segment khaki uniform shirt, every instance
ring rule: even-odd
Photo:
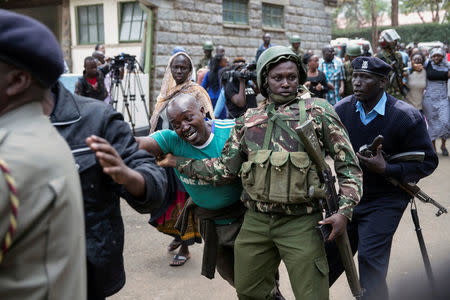
[[[41,103],[35,102],[20,107],[0,116],[0,158],[6,162],[16,183],[18,194],[19,204],[16,229],[13,236],[11,245],[0,264],[0,299],[16,300],[45,299],[86,299],[86,280],[85,229],[83,211],[83,205],[79,178],[72,155],[66,143],[42,112]],[[11,210],[8,188],[2,172],[0,172],[0,239],[3,240],[8,229]]]

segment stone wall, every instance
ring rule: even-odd
[[[201,45],[204,40],[211,40],[215,46],[222,45],[226,50],[226,55],[231,59],[236,56],[243,56],[249,61],[253,60],[258,46],[262,43],[262,35],[268,31],[272,37],[272,43],[279,45],[289,45],[289,37],[293,34],[299,34],[302,40],[301,46],[306,49],[311,49],[317,52],[331,40],[331,19],[328,10],[323,1],[305,0],[249,0],[249,24],[245,26],[222,24],[222,0],[167,0],[163,1],[151,0],[140,1],[153,8],[155,12],[154,63],[155,70],[153,76],[154,80],[151,94],[153,99],[158,95],[162,77],[165,71],[172,49],[176,46],[183,46],[196,64],[201,58],[203,54]],[[262,26],[262,2],[284,4],[284,29],[269,29]]]

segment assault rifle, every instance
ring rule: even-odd
[[[389,84],[392,85],[395,79],[402,95],[404,96],[408,93],[409,89],[403,82],[402,79],[403,75],[402,74],[400,69],[399,71],[399,62],[393,53],[394,59],[391,58],[391,65],[393,72],[390,76],[389,79]]]
[[[332,174],[331,169],[325,161],[311,120],[309,120],[295,129],[303,144],[309,156],[318,169],[318,173],[321,181],[326,187],[326,193],[325,202],[321,200],[321,204],[325,212],[325,219],[338,212],[339,206],[339,199],[335,187],[335,178]],[[357,299],[361,299],[365,290],[361,288],[356,267],[354,263],[353,256],[348,236],[346,230],[342,234],[336,237],[336,242],[341,258],[352,294]],[[326,241],[332,229],[330,224],[322,225],[317,227],[321,232],[323,240]],[[310,191],[312,194],[314,191]]]
[[[416,198],[423,202],[432,204],[438,208],[438,210],[435,215],[438,217],[444,213],[447,213],[447,209],[440,204],[425,193],[414,183],[402,183],[397,179],[390,177],[385,177],[387,181],[400,188],[411,196],[410,203],[411,201],[411,214],[419,244],[427,276],[429,281],[432,299],[436,298],[434,294],[436,290],[435,287],[434,278],[429,257],[427,251],[419,221],[416,204],[414,200]],[[387,162],[406,161],[417,161],[422,162],[425,156],[424,152],[406,152],[391,156],[386,155],[383,151],[382,154]],[[359,150],[360,154],[366,157],[372,157],[376,155],[378,146],[382,144],[385,138],[381,135],[378,135],[370,145],[363,145]]]
[[[414,183],[402,183],[398,180],[394,178],[390,177],[386,177],[386,180],[392,184],[398,187],[407,193],[413,198],[416,198],[425,203],[431,204],[438,208],[438,210],[435,215],[438,217],[444,213],[448,213],[447,209],[440,204],[424,192]],[[384,157],[387,162],[406,161],[423,161],[424,157],[424,152],[406,152],[391,156],[386,155],[386,153],[382,152]],[[378,135],[373,141],[371,145],[364,145],[360,147],[359,152],[362,156],[369,157],[369,158],[375,156],[377,147],[384,141],[384,137],[382,135]]]

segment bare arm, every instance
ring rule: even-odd
[[[139,146],[139,149],[141,149],[145,150],[150,153],[156,157],[159,157],[165,154],[163,152],[159,145],[153,137],[137,137],[135,138]]]
[[[341,97],[344,93],[344,82],[342,79],[340,82],[339,93],[339,94]]]
[[[246,105],[245,88],[245,79],[239,79],[239,92],[231,97],[231,102],[237,106],[239,107],[243,107]]]

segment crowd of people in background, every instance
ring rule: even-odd
[[[16,129],[11,123],[26,117],[50,134],[63,136],[54,143],[61,161],[71,162],[69,148],[60,146],[65,139],[77,165],[67,165],[67,172],[56,176],[63,179],[40,183],[55,197],[56,205],[66,206],[76,212],[66,218],[85,225],[85,233],[74,225],[60,228],[72,234],[71,259],[61,264],[72,271],[73,285],[56,289],[55,297],[60,298],[68,291],[80,294],[79,299],[85,299],[83,292],[87,290],[88,299],[104,299],[120,290],[126,282],[123,260],[124,229],[120,209],[120,198],[124,199],[138,212],[151,214],[150,225],[173,238],[167,248],[169,252],[178,251],[169,262],[169,266],[180,267],[190,259],[189,246],[205,241],[202,274],[213,279],[216,267],[222,277],[235,287],[240,298],[272,295],[276,299],[284,299],[278,289],[278,264],[284,259],[297,298],[311,297],[306,276],[321,284],[314,292],[321,299],[328,298],[325,249],[313,226],[320,222],[334,225],[330,239],[344,231],[347,225],[360,233],[353,234],[352,246],[360,251],[360,272],[372,298],[380,289],[387,298],[386,275],[392,238],[409,199],[387,182],[380,184],[375,177],[389,174],[416,181],[428,175],[437,167],[436,140],[441,140],[440,147],[443,156],[447,156],[446,139],[450,137],[450,111],[448,81],[450,76],[448,46],[429,49],[404,48],[395,29],[381,31],[376,53],[370,53],[369,46],[348,42],[343,57],[337,57],[335,47],[326,44],[319,53],[301,47],[300,35],[292,35],[287,46],[278,46],[271,42],[271,34],[265,33],[253,61],[249,62],[243,57],[228,58],[224,47],[208,41],[203,42],[204,57],[195,65],[185,48],[177,46],[173,49],[149,123],[149,137],[135,139],[123,117],[110,106],[111,58],[105,56],[105,45],[96,45],[93,54],[85,58],[83,75],[77,81],[74,96],[57,80],[65,68],[61,49],[48,29],[30,18],[0,10],[7,26],[0,27],[0,74],[2,81],[0,113],[2,125],[19,138],[29,139],[32,129]],[[272,179],[271,188],[282,194],[280,202],[259,201],[267,189],[263,180],[259,191],[251,191],[255,178],[238,179],[250,175],[256,167],[281,171],[288,161],[289,171],[314,182],[313,188],[321,188],[317,173],[310,174],[308,153],[305,149],[293,150],[300,145],[291,125],[313,117],[323,135],[318,136],[323,150],[334,159],[342,192],[339,213],[322,220],[321,208],[298,183],[286,178],[289,188]],[[395,141],[398,132],[407,147],[424,149],[426,158],[397,170],[384,162],[380,149],[373,158],[356,157],[354,149],[366,142],[366,132],[375,136],[377,130],[384,130],[390,142],[385,151],[401,152]],[[53,55],[42,54],[54,68],[48,71],[29,63],[29,55],[38,60],[42,50],[31,34],[40,35],[53,46]],[[19,139],[9,139],[1,127],[0,145],[20,147]],[[29,156],[50,161],[48,147]],[[47,228],[31,225],[29,231],[41,238]],[[392,225],[373,211],[393,212]],[[366,223],[379,224],[381,219],[388,229],[382,232]],[[4,51],[10,43],[24,51],[15,53]],[[254,254],[264,247],[266,260],[255,259]],[[303,195],[291,204],[290,189]],[[21,193],[30,184],[20,178],[18,182]],[[373,122],[377,115],[394,116],[389,120]],[[78,202],[67,205],[67,193],[72,193]],[[27,249],[32,237],[16,241]],[[13,166],[28,172],[26,166],[13,159]],[[390,206],[395,197],[404,200],[399,207]],[[56,263],[49,259],[53,273],[60,276]],[[38,106],[32,95],[37,92],[43,97]],[[15,153],[8,148],[2,155],[13,158]],[[373,209],[371,198],[376,198],[381,206]],[[277,237],[267,235],[272,229],[281,231]],[[311,234],[311,239],[297,240],[303,234]],[[377,189],[381,186],[388,196],[380,195]],[[5,267],[0,264],[0,276],[5,276]],[[374,254],[380,254],[382,262],[373,260]],[[258,278],[256,267],[263,272],[264,278]],[[351,221],[353,207],[361,200]],[[410,139],[411,135],[420,137],[419,143]],[[312,271],[309,264],[312,259],[317,267]],[[250,128],[248,137],[243,135],[244,128]],[[46,278],[56,287],[60,282]],[[38,169],[29,175],[40,177]],[[46,117],[38,117],[42,107]],[[21,228],[17,233],[26,235],[26,230]],[[0,163],[3,173],[9,169]],[[233,268],[235,260],[242,268]],[[127,72],[122,66],[119,76]],[[19,33],[10,28],[23,28]],[[62,240],[63,232],[54,240]],[[50,224],[53,216],[44,219]],[[2,191],[8,188],[1,182]]]
[[[362,45],[351,42],[344,46],[344,51],[339,52],[340,56],[336,55],[335,47],[328,45],[321,49],[321,55],[301,47],[301,39],[299,35],[292,35],[289,39],[290,49],[302,59],[307,71],[308,79],[305,84],[312,96],[326,99],[332,106],[343,98],[352,95],[352,71],[351,62],[358,56],[376,56],[392,65],[394,70],[388,83],[388,92],[412,105],[423,113],[426,118],[432,140],[441,139],[441,152],[447,156],[446,140],[449,136],[448,90],[447,86],[449,65],[448,58],[448,43],[441,48],[418,48],[417,43],[410,43],[407,48],[404,43],[400,43],[400,38],[395,30],[389,29],[381,33],[379,44],[371,54],[369,44]],[[204,55],[197,64],[193,65],[190,79],[203,87],[207,92],[214,111],[208,116],[220,119],[235,118],[243,115],[248,108],[256,107],[259,91],[254,81],[246,77],[251,71],[246,70],[247,61],[242,57],[236,57],[231,61],[225,54],[225,48],[220,45],[214,47],[213,42],[206,40],[202,46]],[[110,58],[105,56],[105,48],[103,44],[97,44],[92,55],[85,58],[83,75],[76,84],[75,93],[107,102],[111,99],[109,94],[111,86]],[[253,63],[257,62],[260,55],[273,45],[270,33],[265,33],[262,38],[263,42],[257,49]],[[171,55],[181,52],[188,53],[183,47],[175,46]]]

